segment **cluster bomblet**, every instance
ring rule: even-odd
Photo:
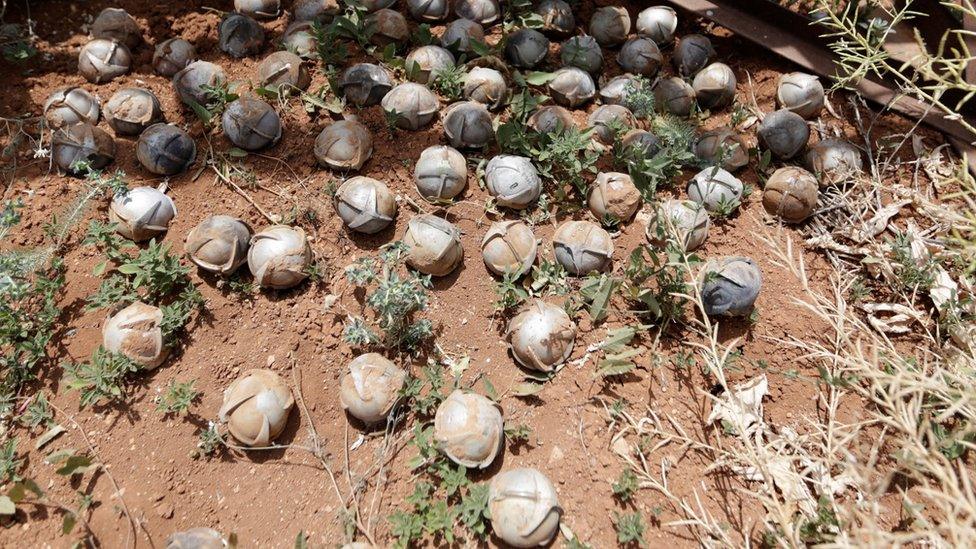
[[[493,223],[489,228],[482,242],[482,254],[486,267],[493,273],[500,276],[509,275],[523,275],[529,272],[536,259],[538,245],[537,240],[530,227],[523,222],[515,220],[507,220]]]
[[[295,54],[304,59],[311,59],[317,56],[317,44],[314,27],[312,21],[306,21],[296,20],[286,28],[281,38],[281,46],[286,50]]]
[[[295,92],[307,89],[310,83],[310,76],[307,68],[301,57],[289,51],[278,51],[270,54],[257,65],[257,77],[261,87],[282,97]]]
[[[706,37],[697,33],[681,37],[672,55],[672,61],[681,76],[690,77],[695,75],[711,63],[717,56],[711,41]]]
[[[235,58],[241,58],[258,53],[264,45],[265,35],[263,27],[256,21],[249,16],[238,13],[230,13],[223,18],[218,28],[218,45],[221,51]]]
[[[132,63],[132,54],[124,44],[111,40],[101,39],[93,39],[83,46],[79,54],[78,72],[90,82],[95,83],[105,83],[128,72]]]
[[[692,83],[699,104],[708,109],[720,109],[729,105],[734,100],[737,81],[732,69],[725,64],[716,62],[709,65],[696,74]]]
[[[522,28],[509,35],[505,44],[505,54],[508,60],[515,66],[521,68],[533,68],[542,61],[548,53],[550,42],[541,32],[528,28]]]
[[[97,124],[100,117],[100,108],[98,99],[83,88],[73,86],[60,89],[52,93],[46,100],[44,104],[44,115],[49,127],[56,129],[81,123]]]
[[[308,277],[307,270],[312,261],[312,253],[304,232],[300,227],[292,227],[281,225],[274,225],[260,231],[251,238],[248,254],[248,266],[258,286],[275,289],[286,289],[296,286]]]
[[[297,22],[318,22],[325,23],[330,22],[333,18],[341,13],[340,3],[336,0],[296,0],[292,6],[292,13],[293,19]]]
[[[501,450],[505,438],[503,417],[498,404],[483,396],[458,389],[451,393],[438,407],[435,414],[433,436],[436,447],[452,461],[467,468],[485,469],[490,465]]]
[[[238,379],[234,381],[224,393],[223,403],[219,411],[220,422],[226,422],[231,435],[246,446],[259,447],[266,447],[283,431],[287,423],[289,414],[294,404],[294,398],[290,389],[277,373],[267,369],[254,369],[246,372]]]
[[[642,157],[648,159],[653,158],[662,148],[662,142],[656,135],[651,132],[645,130],[635,129],[626,133],[621,141],[624,153],[631,155],[638,151]]]
[[[553,484],[544,474],[533,468],[519,468],[505,471],[494,476],[489,483],[488,504],[492,529],[496,536],[510,546],[524,548],[549,545],[559,531],[559,524],[563,509],[559,506],[557,495]]]
[[[463,191],[467,182],[467,166],[464,156],[453,147],[438,145],[424,149],[415,165],[414,176],[415,183],[419,194],[428,201],[444,201],[451,200]]]
[[[498,0],[455,0],[455,13],[458,17],[476,22],[485,25],[495,22],[501,16],[501,9]]]
[[[658,205],[646,228],[645,234],[649,242],[658,247],[663,248],[672,235],[685,252],[690,252],[700,247],[706,240],[710,224],[710,219],[707,211],[699,204],[690,200],[669,199]]]
[[[514,357],[519,364],[530,369],[545,372],[550,372],[567,360],[572,353],[577,331],[576,326],[563,308],[541,300],[537,299],[527,304],[518,314],[509,321],[506,330],[506,340]]]
[[[491,142],[494,137],[494,132],[491,115],[484,104],[476,101],[463,101],[451,105],[445,112],[443,122],[444,132],[451,146],[458,148],[481,148]]]
[[[373,151],[372,137],[368,129],[357,120],[349,119],[338,121],[326,127],[317,137],[315,141],[313,151],[316,158],[320,164],[339,170],[359,170],[372,155]]]
[[[367,425],[371,425],[386,421],[397,401],[407,376],[406,372],[378,353],[368,353],[356,357],[349,363],[347,372],[340,381],[340,401],[343,409],[352,416]]]
[[[808,169],[818,177],[822,186],[841,183],[849,179],[853,176],[863,171],[863,160],[861,152],[856,146],[843,139],[832,138],[823,140],[809,148],[805,156],[805,162]]]
[[[184,248],[192,262],[202,269],[224,276],[232,274],[246,261],[252,233],[250,227],[238,218],[226,215],[212,215],[205,218],[187,234]]]
[[[384,8],[376,11],[366,16],[365,20],[367,28],[371,31],[369,41],[375,45],[382,47],[392,44],[397,44],[409,41],[410,33],[406,20],[403,15],[394,10]]]
[[[111,128],[119,135],[137,135],[143,132],[146,128],[163,120],[163,115],[159,99],[150,91],[143,88],[122,88],[113,95],[105,106],[105,118]]]
[[[383,97],[381,104],[384,111],[391,117],[398,128],[414,131],[421,129],[429,125],[436,116],[439,105],[437,97],[425,86],[410,81],[396,86]]]
[[[543,0],[535,4],[534,12],[542,18],[542,31],[554,35],[567,35],[573,32],[576,25],[575,19],[572,8],[568,3],[563,0]]]
[[[610,79],[604,82],[601,87],[599,93],[602,103],[607,104],[613,104],[626,105],[628,100],[628,96],[638,83],[634,75],[628,74],[623,74]]]
[[[770,215],[776,216],[788,223],[799,223],[807,219],[813,212],[816,206],[818,198],[818,182],[815,176],[806,170],[798,167],[790,166],[778,169],[769,177],[763,189],[762,202],[765,209]]]
[[[534,111],[528,120],[528,125],[538,133],[549,133],[560,132],[572,128],[576,129],[576,123],[571,112],[565,108],[557,105],[546,105],[538,108]]]
[[[719,167],[707,167],[697,174],[688,182],[687,193],[692,201],[702,205],[710,212],[731,212],[738,208],[742,198],[744,187],[741,181],[729,172]]]
[[[446,20],[450,15],[450,0],[407,0],[407,8],[413,18],[419,21],[426,22],[436,22]]]
[[[190,63],[176,73],[173,77],[172,83],[182,102],[188,105],[194,103],[205,106],[208,102],[207,87],[214,87],[227,82],[227,75],[219,65],[205,61],[195,61]]]
[[[473,21],[466,19],[456,19],[448,24],[441,36],[441,45],[444,47],[457,53],[467,53],[471,51],[473,42],[484,42],[484,31],[481,25]]]
[[[178,214],[173,200],[160,189],[146,186],[140,186],[114,196],[109,209],[109,221],[116,224],[116,231],[123,236],[136,242],[142,242],[160,235],[167,231],[170,223]]]
[[[777,99],[780,106],[793,112],[806,119],[815,118],[821,111],[825,103],[824,89],[819,79],[815,75],[799,72],[794,72],[780,76],[777,92]]]
[[[589,73],[576,67],[562,67],[555,72],[553,77],[548,84],[550,93],[556,102],[570,108],[576,108],[592,100],[596,93],[595,83]]]
[[[639,191],[628,174],[616,172],[600,172],[597,176],[588,196],[588,205],[591,212],[600,220],[611,219],[618,221],[627,221],[635,214],[642,204],[642,198]]]
[[[280,117],[271,105],[251,95],[244,95],[228,104],[222,116],[222,124],[225,136],[236,146],[246,151],[256,151],[272,146],[278,142],[282,134],[282,127]]]
[[[678,76],[659,79],[653,88],[655,103],[660,110],[679,116],[688,116],[694,106],[696,99],[696,94],[694,88],[686,81]]]
[[[655,42],[649,38],[635,37],[626,41],[619,52],[617,57],[618,63],[625,71],[647,77],[652,77],[657,74],[663,62],[663,58],[659,49]]]
[[[503,75],[495,69],[484,67],[473,67],[463,78],[463,94],[469,100],[479,102],[491,109],[496,109],[502,106],[508,94],[508,89]]]
[[[184,39],[180,38],[170,38],[158,44],[155,49],[152,62],[153,67],[157,74],[166,77],[172,77],[181,70],[187,67],[196,57],[195,47],[191,43]]]
[[[407,264],[422,273],[434,276],[444,276],[451,273],[461,263],[463,252],[460,237],[460,232],[453,224],[442,218],[429,214],[421,214],[410,219],[402,240],[408,248],[406,259]]]
[[[139,46],[143,40],[142,34],[137,22],[126,10],[117,8],[105,8],[96,17],[90,27],[93,38],[115,41],[124,44],[128,49],[133,49]]]
[[[109,317],[103,326],[103,346],[106,351],[121,354],[144,370],[152,370],[162,364],[169,354],[169,348],[164,344],[162,330],[163,312],[157,307],[136,301]]]
[[[631,20],[628,12],[625,8],[617,6],[606,6],[595,9],[591,17],[589,27],[589,35],[593,36],[603,47],[610,47],[618,45],[626,40],[631,28]]]
[[[51,152],[54,163],[67,173],[75,175],[85,175],[78,168],[83,165],[93,169],[101,169],[114,161],[116,150],[114,139],[105,131],[89,123],[80,123],[64,127],[53,134]]]
[[[196,145],[192,138],[183,130],[171,124],[157,123],[145,129],[140,135],[136,145],[136,155],[141,165],[154,174],[163,175],[174,175],[187,169],[194,161],[196,157]]]
[[[413,50],[405,57],[405,65],[407,73],[411,80],[421,84],[427,84],[438,73],[453,68],[456,60],[451,52],[445,48],[434,45],[426,45]]]
[[[651,6],[639,12],[636,22],[636,28],[637,34],[651,39],[660,45],[664,45],[673,41],[678,21],[676,12],[672,8],[665,6]]]
[[[496,200],[499,205],[516,209],[524,209],[541,196],[542,183],[537,170],[532,164],[530,158],[514,155],[496,155],[488,163],[485,169],[485,183],[488,191]]]
[[[280,0],[234,0],[234,7],[235,11],[254,18],[271,19],[278,17],[281,12],[281,4]]]
[[[760,140],[773,155],[782,159],[790,159],[797,155],[807,144],[810,134],[810,130],[805,120],[799,115],[787,109],[780,109],[765,116],[759,127],[757,132]]]
[[[760,291],[762,280],[761,272],[758,266],[750,257],[724,257],[708,261],[703,268],[701,278],[701,294],[705,314],[712,316],[730,316],[735,317],[748,316],[752,312]]]
[[[205,527],[195,527],[184,531],[172,533],[166,540],[166,549],[223,549],[230,545],[219,532],[211,528]]]
[[[709,165],[718,165],[727,171],[734,172],[748,165],[749,159],[748,147],[742,137],[726,126],[706,132],[697,138],[693,146],[693,151],[698,159]]]
[[[599,145],[609,146],[613,145],[616,136],[614,127],[619,126],[625,129],[634,128],[637,123],[633,113],[627,108],[621,105],[611,104],[609,105],[602,105],[594,110],[588,117],[588,128],[594,129],[593,138]]]
[[[574,66],[592,74],[598,73],[602,67],[604,60],[602,50],[596,39],[588,35],[578,35],[570,38],[561,44],[560,53],[560,58],[564,66]]]
[[[365,234],[374,234],[383,230],[390,225],[396,214],[396,203],[394,195],[385,184],[375,179],[363,176],[358,176],[346,180],[336,191],[334,198],[334,205],[339,216],[347,227],[354,231]]]
[[[553,236],[553,247],[556,261],[572,275],[581,276],[594,272],[602,272],[610,263],[614,249],[614,245],[609,233],[599,226],[589,221],[567,221],[558,227]]]

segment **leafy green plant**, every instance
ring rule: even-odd
[[[168,245],[151,240],[145,248],[140,249],[116,234],[115,225],[92,221],[85,243],[99,247],[107,258],[93,269],[93,274],[99,276],[109,272],[96,293],[89,297],[87,306],[89,310],[114,307],[140,301],[160,307],[163,313],[162,327],[165,341],[169,346],[177,343],[173,336],[183,329],[194,311],[202,307],[205,303],[202,295],[189,278],[190,268],[182,263],[180,258],[170,253]]]
[[[431,76],[431,82],[430,87],[450,101],[455,101],[461,98],[463,94],[464,77],[466,72],[463,64],[458,64],[435,71]]]
[[[223,113],[226,109],[228,104],[238,99],[239,95],[235,92],[237,84],[219,80],[212,85],[205,84],[201,85],[205,98],[205,103],[201,104],[189,99],[187,103],[204,125],[206,128],[212,128],[219,124],[220,118]]]
[[[406,246],[400,241],[382,247],[378,258],[367,257],[346,268],[346,275],[349,281],[357,286],[370,289],[364,303],[373,313],[372,318],[378,332],[361,316],[350,316],[345,331],[345,338],[349,343],[359,346],[381,345],[387,348],[395,348],[414,351],[433,334],[433,323],[428,319],[414,320],[414,314],[427,308],[430,278],[405,268]]]
[[[638,511],[634,513],[623,515],[619,513],[614,513],[614,521],[617,534],[617,539],[620,544],[627,545],[635,545],[641,547],[646,547],[646,542],[644,538],[646,527],[642,517]]]
[[[89,362],[81,363],[66,363],[62,365],[67,386],[71,390],[77,390],[81,392],[80,405],[84,407],[100,403],[104,401],[113,401],[122,399],[125,395],[125,382],[129,375],[139,370],[138,366],[122,354],[109,352],[99,345],[94,351]]]
[[[520,280],[522,275],[519,271],[514,273],[506,273],[495,285],[495,291],[497,298],[493,305],[496,312],[503,313],[503,314],[513,310],[522,304],[529,297],[529,293],[525,288]]]
[[[631,468],[625,468],[612,485],[612,492],[620,501],[625,503],[630,501],[639,487],[638,478]]]
[[[196,450],[194,457],[210,457],[219,453],[224,447],[224,436],[220,431],[216,423],[210,422],[206,428],[202,429],[199,433],[199,437]]]
[[[565,188],[567,184],[576,194],[580,204],[586,199],[588,184],[586,175],[597,173],[596,165],[600,154],[590,146],[594,127],[581,131],[575,128],[566,128],[561,131],[543,133],[537,132],[528,125],[528,120],[534,110],[549,98],[535,95],[525,88],[513,97],[511,104],[511,118],[499,126],[496,132],[496,139],[502,152],[529,157],[551,189],[550,194],[560,203],[567,202],[568,196]]]
[[[33,57],[37,54],[37,50],[33,44],[34,36],[30,26],[26,27],[22,25],[10,23],[4,23],[0,25],[0,54],[7,62],[23,62]],[[29,25],[33,23],[29,21]]]
[[[157,398],[157,410],[166,414],[181,415],[187,415],[192,404],[199,399],[201,395],[200,391],[195,389],[193,380],[185,382],[178,382],[172,379],[168,384],[164,393]]]

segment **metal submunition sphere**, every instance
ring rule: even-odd
[[[383,356],[376,353],[366,353],[355,358],[349,363],[348,370],[340,382],[340,401],[343,409],[349,414],[368,425],[384,422],[396,404],[407,375],[405,371]]]
[[[260,286],[275,289],[286,289],[296,286],[308,277],[307,268],[312,262],[312,253],[304,232],[300,227],[292,227],[281,225],[275,225],[264,229],[251,238],[248,254],[248,265],[256,283]]]
[[[566,361],[572,353],[576,335],[577,328],[564,309],[553,304],[536,299],[525,306],[520,313],[509,321],[506,332],[506,340],[516,361],[524,367],[545,372],[551,372],[560,364]]]
[[[294,404],[294,398],[290,389],[277,373],[266,369],[255,369],[245,372],[242,377],[234,381],[224,393],[223,403],[219,411],[220,422],[227,422],[231,435],[246,446],[266,447],[283,431],[287,423],[290,411]]]
[[[372,178],[361,176],[356,176],[345,181],[336,191],[334,197],[334,203],[337,213],[347,227],[354,231],[365,234],[374,234],[383,230],[391,224],[396,214],[397,209],[394,195],[384,183]]]
[[[553,247],[556,261],[561,265],[571,274],[579,276],[602,271],[609,265],[614,251],[614,244],[608,232],[594,223],[587,221],[567,221],[558,227],[553,237]]]
[[[525,223],[515,220],[507,220],[493,223],[489,228],[482,242],[482,253],[484,261],[489,271],[497,275],[516,274],[523,275],[528,273],[536,259],[538,245],[537,240],[531,228]]]
[[[414,217],[410,220],[402,240],[408,247],[407,264],[420,272],[434,276],[444,276],[451,273],[461,262],[463,251],[460,239],[460,232],[453,224],[442,218],[429,214],[422,214]]]
[[[164,343],[161,326],[163,319],[163,312],[157,307],[136,301],[108,318],[103,326],[103,346],[105,350],[114,353],[120,353],[144,370],[152,370],[159,366],[168,357],[169,349]]]
[[[498,404],[483,396],[458,389],[451,393],[437,408],[434,420],[434,441],[440,451],[457,464],[470,468],[484,469],[490,466],[502,448],[504,440],[504,426],[502,414]]]
[[[523,548],[548,545],[559,531],[559,522],[563,511],[559,506],[556,492],[554,486],[544,474],[533,468],[510,469],[496,475],[490,480],[488,502],[493,532],[505,543],[514,547]]]

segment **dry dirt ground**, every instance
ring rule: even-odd
[[[80,409],[77,393],[65,390],[57,362],[86,360],[101,340],[102,311],[84,312],[84,300],[100,283],[91,270],[101,259],[98,251],[79,243],[87,219],[66,254],[67,286],[60,304],[64,312],[52,353],[58,358],[42,374],[41,387],[52,395],[52,402],[74,417],[121,488],[119,496],[104,473],[69,487],[37,453],[26,454],[28,473],[69,501],[75,490],[91,491],[97,503],[88,520],[101,543],[109,548],[133,544],[128,523],[120,512],[121,499],[145,529],[136,539],[138,546],[160,545],[171,532],[204,525],[236,535],[244,547],[284,547],[304,530],[314,545],[338,546],[343,540],[336,495],[318,461],[301,449],[245,453],[227,452],[215,459],[193,458],[199,431],[216,415],[225,388],[244,370],[268,366],[290,380],[293,361],[300,373],[302,393],[342,489],[374,464],[385,440],[376,433],[351,450],[361,431],[347,420],[338,403],[338,379],[355,352],[341,339],[346,310],[360,310],[342,275],[343,267],[402,235],[413,208],[402,199],[395,226],[369,238],[344,231],[325,191],[339,176],[315,165],[311,144],[330,119],[310,117],[294,99],[283,109],[284,137],[277,146],[243,160],[262,186],[248,191],[265,210],[285,215],[314,210],[317,220],[300,219],[325,270],[324,281],[281,292],[261,292],[248,299],[222,288],[215,278],[194,271],[193,279],[208,301],[174,357],[154,372],[137,376],[123,404]],[[201,149],[197,165],[168,181],[179,213],[163,240],[181,254],[186,233],[204,217],[216,213],[234,214],[258,229],[268,223],[250,204],[201,165],[207,145],[200,122],[180,103],[168,80],[151,71],[152,45],[177,35],[195,43],[200,58],[220,64],[234,81],[251,82],[260,56],[235,60],[216,49],[219,14],[203,7],[230,10],[231,1],[132,2],[31,2],[40,55],[23,65],[3,64],[4,88],[0,101],[2,116],[38,115],[49,92],[66,85],[80,85],[106,100],[122,86],[144,86],[158,95],[168,121],[189,129]],[[644,352],[635,373],[610,382],[593,378],[594,362],[585,352],[622,320],[613,314],[605,326],[594,327],[584,311],[577,318],[581,333],[569,364],[534,398],[503,397],[505,419],[532,428],[528,444],[510,445],[489,470],[471,475],[481,481],[504,469],[528,465],[544,471],[556,484],[565,522],[582,539],[599,548],[616,544],[613,512],[640,511],[650,525],[646,538],[652,547],[697,545],[682,528],[662,525],[679,517],[657,491],[641,490],[631,505],[621,505],[612,497],[611,485],[622,469],[612,451],[605,402],[623,401],[637,415],[647,407],[681,418],[689,428],[709,439],[706,393],[714,382],[697,369],[680,368],[659,353]],[[804,227],[781,228],[766,218],[757,192],[745,201],[738,215],[716,224],[700,254],[705,258],[733,254],[755,257],[764,275],[758,322],[721,321],[720,341],[736,340],[742,355],[729,375],[734,383],[766,371],[772,391],[765,404],[768,421],[804,432],[819,417],[815,368],[779,339],[817,334],[824,327],[794,299],[801,292],[795,277],[777,265],[762,238],[802,240]],[[481,389],[483,376],[503,395],[524,378],[502,342],[503,323],[492,311],[495,281],[480,261],[480,240],[495,216],[484,211],[485,194],[472,173],[461,202],[446,208],[422,206],[453,221],[463,232],[464,262],[452,275],[435,280],[428,315],[438,327],[437,343],[451,356],[471,358],[461,383]],[[76,73],[77,52],[87,38],[83,23],[107,6],[123,6],[139,21],[148,44],[136,50],[132,72],[107,84],[91,85]],[[709,465],[691,456],[670,470],[669,485],[678,497],[698,493],[706,510],[756,542],[762,537],[761,508],[746,495],[750,486],[730,475],[704,472]],[[42,241],[41,225],[81,189],[82,183],[25,154],[2,198],[22,198],[25,218],[10,242],[25,247]],[[419,200],[412,182],[412,165],[424,147],[445,142],[439,122],[422,131],[389,133],[379,106],[358,113],[374,136],[374,155],[359,173],[384,181],[397,195]],[[762,111],[773,111],[777,77],[795,68],[723,31],[683,16],[678,33],[707,32],[738,78],[738,102],[756,101]],[[403,444],[385,467],[385,489],[369,520],[381,545],[391,543],[386,516],[401,506],[416,480],[406,465],[416,450]],[[57,513],[41,509],[3,522],[0,545],[9,547],[70,546],[77,536],[62,537]],[[202,395],[187,418],[163,417],[153,400],[171,380],[194,380]],[[126,172],[129,187],[160,182],[136,163],[133,138],[119,137],[115,167]],[[831,97],[839,119],[825,110],[819,126],[858,141],[843,94]],[[615,236],[615,268],[645,239],[640,217]],[[818,254],[803,251],[812,285],[826,289],[831,267]],[[280,444],[307,444],[306,420],[295,409]],[[560,217],[535,227],[542,256],[551,258],[551,235]],[[663,351],[676,354],[692,335],[677,331],[664,338]],[[50,447],[84,447],[81,433],[73,427]],[[876,138],[907,129],[905,120],[886,116]],[[285,17],[263,23],[270,37],[265,54],[288,23]],[[728,109],[703,122],[706,129],[728,123]],[[7,20],[22,21],[28,14],[21,5],[10,5]],[[215,151],[227,150],[231,145],[218,133],[209,137]],[[693,173],[684,173],[666,193],[678,194]],[[608,74],[618,73],[614,51],[606,51]],[[95,206],[89,219],[105,219],[107,202]],[[585,22],[594,5],[585,1],[576,18]],[[751,166],[741,177],[755,188],[759,183]],[[39,433],[19,433],[25,449]],[[898,502],[891,500],[891,524],[898,522]],[[399,364],[415,371],[421,366],[402,356]],[[323,84],[324,76],[316,70],[311,89]],[[326,306],[330,295],[342,295],[338,305]],[[840,412],[852,418],[861,411],[849,408]],[[406,428],[392,438],[404,443]],[[574,113],[581,123],[588,112]]]

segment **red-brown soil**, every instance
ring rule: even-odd
[[[244,547],[285,547],[304,529],[313,545],[337,546],[343,542],[335,492],[315,458],[301,450],[225,454],[217,459],[192,458],[199,430],[217,414],[223,391],[242,370],[268,366],[289,379],[292,360],[301,372],[303,395],[343,491],[374,462],[383,436],[371,436],[348,455],[351,473],[345,471],[346,450],[360,435],[339,407],[337,381],[354,352],[341,338],[345,310],[360,310],[341,273],[346,264],[401,236],[414,209],[402,200],[395,227],[368,238],[344,231],[325,191],[338,176],[315,165],[312,141],[331,120],[310,118],[295,99],[282,112],[286,133],[278,146],[243,160],[264,188],[247,191],[264,209],[281,214],[314,210],[317,222],[299,221],[309,234],[315,254],[327,268],[324,282],[282,292],[262,292],[247,300],[221,287],[215,278],[194,273],[193,279],[207,299],[206,309],[193,324],[175,356],[154,372],[137,376],[124,404],[80,410],[77,393],[67,391],[61,380],[60,361],[85,361],[100,342],[104,311],[84,312],[84,301],[100,284],[91,273],[101,254],[79,243],[86,221],[66,253],[67,286],[60,304],[65,312],[51,353],[55,356],[36,388],[53,393],[52,402],[75,418],[95,446],[98,458],[119,482],[125,502],[159,546],[173,532],[201,525],[235,533]],[[606,334],[581,311],[577,318],[581,331],[571,361],[534,399],[503,398],[506,420],[532,427],[530,443],[508,449],[487,472],[472,476],[481,481],[500,470],[518,466],[536,466],[555,481],[566,524],[582,539],[600,548],[614,545],[613,511],[631,511],[613,500],[610,486],[622,467],[610,449],[607,416],[597,399],[624,399],[637,415],[647,406],[680,419],[694,432],[711,432],[703,423],[711,381],[696,369],[681,370],[661,356],[645,352],[635,373],[609,383],[594,379],[594,359],[576,362]],[[120,87],[139,85],[152,90],[161,101],[167,120],[190,129],[204,158],[207,145],[200,123],[179,101],[168,80],[152,73],[152,44],[179,35],[195,43],[200,57],[221,64],[234,82],[251,82],[260,57],[233,60],[216,49],[218,14],[202,6],[231,10],[231,2],[131,2],[31,2],[40,55],[22,65],[2,64],[5,85],[0,102],[2,116],[38,115],[49,92],[66,85],[81,85],[105,101]],[[776,265],[761,236],[768,233],[781,243],[790,237],[798,247],[805,228],[780,228],[766,219],[757,191],[733,218],[716,224],[700,254],[703,258],[742,253],[758,260],[764,279],[757,323],[722,321],[720,341],[736,341],[743,355],[729,375],[735,382],[760,374],[758,360],[766,364],[772,393],[765,406],[769,422],[804,432],[817,417],[816,370],[778,339],[813,336],[824,329],[797,301],[802,289],[791,273]],[[446,216],[463,231],[464,263],[455,273],[435,281],[428,313],[440,331],[436,340],[447,353],[471,358],[463,385],[485,376],[503,395],[524,378],[501,340],[502,322],[493,315],[494,281],[480,259],[480,240],[493,218],[482,209],[488,193],[480,189],[473,172],[462,201],[447,208],[422,207]],[[83,22],[111,4],[124,7],[140,22],[148,43],[137,50],[132,72],[105,85],[89,85],[76,71],[77,52],[86,39]],[[168,180],[179,213],[163,240],[181,253],[186,233],[205,216],[218,212],[238,216],[256,228],[269,224],[247,201],[219,181],[199,161],[189,171]],[[43,241],[42,224],[77,194],[83,182],[61,174],[26,151],[2,198],[24,200],[24,220],[11,241],[27,247]],[[762,507],[736,490],[749,485],[717,473],[702,474],[710,464],[673,454],[669,483],[679,497],[697,491],[708,511],[755,540],[761,538]],[[420,202],[412,182],[413,163],[425,147],[445,142],[439,122],[424,131],[389,133],[379,106],[357,112],[373,134],[375,153],[360,173],[383,181],[397,194]],[[678,33],[710,32],[721,58],[733,67],[739,80],[738,100],[744,103],[753,95],[763,111],[773,110],[777,76],[795,67],[723,32],[684,16]],[[73,501],[75,490],[91,490],[97,503],[89,522],[104,547],[130,546],[130,530],[104,473],[70,487],[37,452],[27,453],[27,473],[64,501]],[[43,509],[3,522],[0,545],[9,547],[70,546],[74,538],[60,535],[60,517],[53,511]],[[415,479],[407,464],[415,451],[409,445],[386,466],[386,490],[373,519],[380,544],[391,544],[385,519],[412,490]],[[649,546],[696,546],[682,528],[661,526],[679,518],[657,492],[641,490],[632,505],[650,521]],[[163,417],[153,400],[171,380],[194,380],[202,395],[188,419]],[[136,163],[133,138],[119,137],[115,168],[125,171],[130,187],[160,182]],[[632,220],[615,239],[616,268],[644,239],[642,223]],[[828,285],[829,263],[803,250],[812,284],[821,289]],[[307,444],[306,420],[295,410],[280,443]],[[551,258],[551,235],[559,218],[536,227],[542,256]],[[852,124],[824,112],[822,126],[859,140]],[[48,448],[85,446],[80,434],[71,428]],[[268,53],[288,22],[285,17],[264,24],[269,34]],[[886,116],[881,135],[907,130],[906,121]],[[27,17],[24,7],[11,5],[7,18],[15,23]],[[209,137],[215,150],[226,151],[231,145],[218,133]],[[707,129],[728,122],[727,110],[706,121]],[[20,433],[20,450],[30,449],[37,434]],[[834,94],[832,102],[842,117],[847,110],[846,98]],[[665,340],[664,348],[676,353],[685,335]],[[608,74],[619,72],[613,51],[606,51]],[[105,219],[107,203],[99,203],[89,218]],[[749,167],[742,178],[756,188],[758,178]],[[673,185],[677,195],[692,173],[685,173]],[[327,295],[343,295],[339,303],[327,310]],[[577,21],[585,21],[593,7],[586,1]],[[401,356],[399,363],[418,372],[420,366]],[[619,326],[622,319],[612,314],[607,327]],[[325,82],[316,70],[312,90]],[[628,2],[633,15],[640,3]],[[138,546],[148,545],[140,532]]]

